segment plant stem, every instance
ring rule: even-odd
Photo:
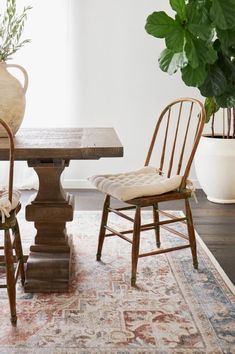
[[[233,138],[235,138],[235,107],[233,107]]]
[[[215,117],[215,113],[213,113],[212,117],[211,128],[212,132],[212,136],[213,138],[215,134],[214,133],[214,129]]]
[[[227,137],[229,140],[230,135],[231,125],[231,108],[227,108],[227,121],[228,125],[227,132]]]
[[[223,107],[223,140],[225,137],[225,110]]]

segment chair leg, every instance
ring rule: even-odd
[[[195,269],[198,269],[197,250],[196,245],[196,241],[194,228],[193,221],[190,204],[188,199],[185,199],[185,207],[187,220],[187,224],[189,239],[190,244],[191,248],[192,255],[193,261],[193,265]]]
[[[158,204],[154,204],[153,207],[153,217],[154,223],[158,223],[159,221],[159,215],[158,208]],[[158,224],[155,228],[156,244],[159,249],[161,244],[160,239],[160,227]]]
[[[17,322],[16,307],[16,290],[15,286],[14,267],[14,262],[12,244],[9,230],[5,230],[4,233],[4,246],[5,254],[6,270],[6,274],[7,288],[9,300],[11,316],[11,323],[15,326]]]
[[[105,227],[107,224],[108,215],[109,211],[108,210],[110,203],[110,197],[111,196],[107,195],[106,196],[103,207],[103,211],[102,216],[100,229],[99,236],[97,252],[96,259],[98,261],[100,261],[101,257],[102,249],[106,231]]]
[[[21,241],[20,232],[18,222],[16,219],[16,224],[14,228],[13,227],[13,231],[15,238],[15,250],[17,259],[19,262],[20,272],[21,278],[21,282],[23,286],[25,282],[25,275],[24,266],[23,253]]]
[[[134,221],[133,240],[132,247],[132,265],[131,284],[133,286],[135,286],[136,282],[137,265],[138,261],[139,249],[140,240],[141,220],[141,209],[140,207],[136,207],[136,209]]]

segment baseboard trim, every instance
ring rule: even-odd
[[[63,187],[67,189],[95,189],[95,187],[86,179],[64,179],[62,182]]]
[[[95,187],[86,179],[64,179],[62,182],[63,187],[69,189],[94,189]],[[201,188],[199,183],[198,180],[194,179],[191,179],[191,180],[193,184],[196,189],[200,189]]]

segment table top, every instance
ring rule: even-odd
[[[21,128],[17,133],[14,139],[15,143],[15,160],[44,159],[64,159],[68,160],[87,159],[98,159],[102,157],[123,157],[123,147],[114,129],[114,128],[106,127],[108,128],[25,128]],[[0,160],[8,160],[8,138],[0,138]]]

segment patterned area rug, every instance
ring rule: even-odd
[[[100,212],[78,212],[68,230],[73,233],[73,268],[71,285],[69,293],[59,294],[24,294],[19,283],[17,292],[18,328],[12,328],[9,321],[9,311],[6,291],[1,288],[0,339],[0,353],[35,354],[151,354],[204,354],[235,353],[235,311],[233,290],[222,270],[212,262],[211,257],[200,241],[198,242],[199,270],[193,270],[190,249],[140,259],[138,266],[137,288],[130,287],[130,247],[125,241],[115,238],[106,239],[104,244],[102,262],[96,262],[95,258],[100,218]],[[147,250],[154,248],[154,233],[149,231],[142,234],[141,248]],[[25,241],[25,247],[30,241],[31,225],[21,222],[21,231]],[[162,239],[168,243],[183,242],[176,237],[169,234],[166,230],[162,230]],[[124,228],[129,227],[128,223],[113,215],[112,223],[119,222],[119,226]],[[150,222],[151,214],[147,212],[143,214],[144,222]],[[180,232],[184,226],[178,223],[177,227]]]

